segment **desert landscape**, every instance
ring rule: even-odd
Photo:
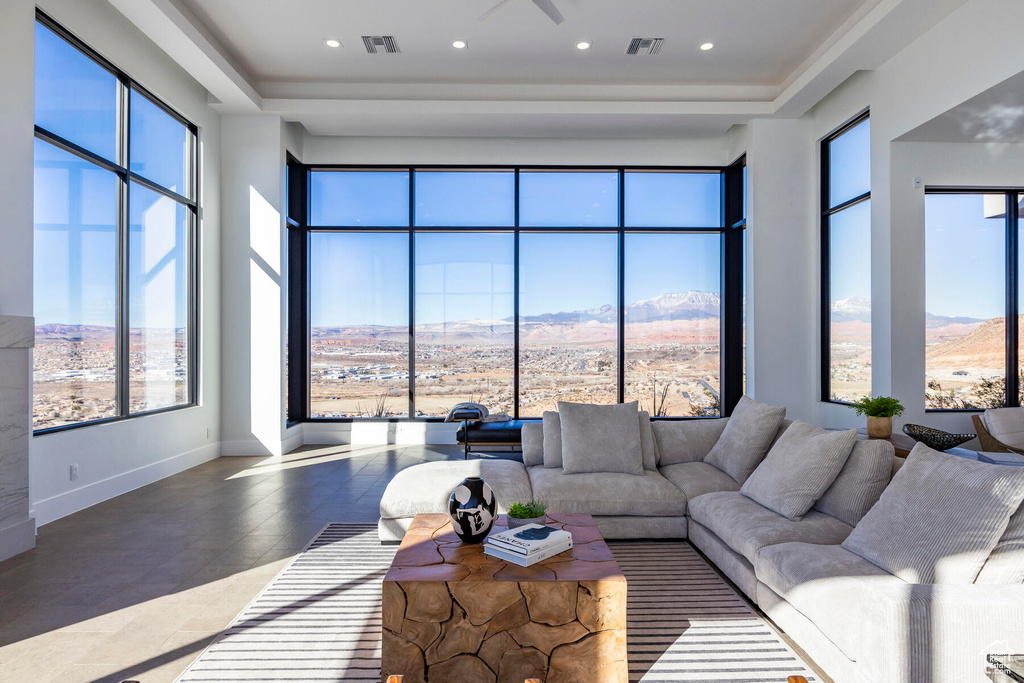
[[[1005,405],[1005,319],[1001,317],[987,320],[960,316],[942,316],[926,312],[926,359],[926,409],[978,409]],[[870,325],[870,304],[867,300],[851,298],[833,302],[831,337],[832,363],[831,391],[834,400],[852,401],[869,393],[871,386]]]
[[[113,417],[117,415],[116,394],[116,336],[114,327],[85,325],[48,324],[37,326],[34,351],[33,424],[37,430]],[[137,412],[173,406],[187,401],[187,353],[184,329],[169,330],[131,330],[129,334],[130,411]]]
[[[685,292],[633,303],[626,309],[625,401],[636,400],[654,416],[717,416],[720,385],[720,303],[717,293]],[[526,316],[520,321],[520,416],[537,417],[561,401],[612,403],[617,399],[617,308],[609,305],[597,309]],[[409,329],[404,326],[369,326],[316,327],[311,330],[311,417],[408,417]],[[416,416],[443,417],[454,404],[471,400],[488,406],[493,413],[514,411],[513,321],[509,320],[477,320],[417,326],[415,334]],[[42,429],[116,416],[115,334],[112,327],[51,324],[38,326],[35,351],[34,429]],[[1005,403],[1005,319],[984,320],[926,314],[926,404],[928,408],[985,408]],[[141,331],[131,331],[131,410],[138,411],[174,405],[187,400],[184,330],[147,331],[148,351]],[[848,402],[870,392],[870,306],[863,300],[833,302],[832,343],[832,396]]]
[[[643,408],[659,415],[718,415],[720,302],[717,294],[701,292],[665,295],[633,304],[626,309],[626,400],[639,400]],[[520,322],[520,416],[535,417],[555,408],[558,400],[613,404],[617,398],[617,308],[609,305],[596,309],[525,316]],[[407,327],[350,326],[346,327],[319,327],[312,329],[311,414],[315,417],[402,417],[408,413],[408,331]],[[514,326],[511,320],[478,320],[416,326],[416,416],[442,416],[458,402],[473,401],[487,405],[492,412],[512,412],[514,397]]]

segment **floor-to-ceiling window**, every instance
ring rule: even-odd
[[[34,355],[34,427],[37,432],[193,404],[195,399],[196,194],[196,128],[40,13],[35,34],[35,122],[34,277],[36,336]]]
[[[304,258],[290,257],[290,302],[302,288],[309,288],[304,310],[292,310],[290,325],[299,325],[307,313],[308,355],[297,349],[290,354],[289,392],[308,392],[308,405],[290,401],[289,419],[441,418],[457,403],[472,401],[518,417],[538,417],[561,401],[609,403],[633,399],[659,417],[696,417],[722,414],[722,335],[724,310],[743,301],[723,301],[723,282],[734,276],[742,292],[742,251],[737,263],[726,263],[722,169],[470,168],[308,168],[301,174],[289,167],[290,196],[308,196],[308,221],[289,209],[289,249]],[[736,398],[742,390],[742,365],[736,370]],[[304,341],[290,332],[290,344]]]
[[[984,408],[1020,405],[1020,370],[1019,366],[1020,254],[1018,236],[1021,196],[1016,191],[971,189],[927,188],[925,198],[925,253],[926,273],[925,332],[926,408],[930,410],[979,410]],[[1007,325],[1006,320],[1017,320],[1018,324]]]
[[[850,402],[871,393],[871,260],[870,119],[866,113],[826,137],[821,143],[821,243],[822,265],[821,387],[823,401]]]

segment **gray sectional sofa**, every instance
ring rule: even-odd
[[[482,476],[495,492],[500,513],[513,501],[534,499],[545,503],[551,513],[591,513],[606,539],[654,539],[687,538],[838,682],[916,683],[1006,680],[987,656],[1024,652],[1024,509],[1006,511],[1007,498],[976,505],[964,498],[937,523],[949,527],[948,533],[971,538],[994,534],[1000,541],[994,550],[980,542],[962,552],[949,551],[964,562],[944,565],[948,582],[916,580],[904,546],[885,548],[887,537],[900,535],[879,524],[880,513],[853,532],[874,506],[894,508],[889,517],[914,514],[895,493],[879,502],[902,462],[887,442],[857,440],[848,452],[837,476],[833,473],[809,510],[791,519],[753,500],[744,483],[750,475],[750,453],[744,466],[723,461],[721,443],[730,419],[652,422],[653,443],[644,442],[646,464],[654,466],[636,474],[602,472],[566,474],[544,450],[553,446],[553,424],[527,423],[523,429],[523,462],[492,460],[424,463],[402,471],[389,484],[381,503],[380,535],[383,542],[400,540],[416,512],[445,512],[448,493],[465,476]],[[928,465],[920,465],[921,481],[901,482],[901,487],[927,488],[931,469],[950,470],[949,456],[930,451]],[[794,423],[784,420],[754,464],[759,463]],[[1023,489],[1022,480],[1000,481],[989,489]],[[989,525],[957,521],[972,513],[993,519]],[[844,546],[871,557],[863,548],[882,547],[872,563]],[[919,554],[943,542],[921,537]],[[909,460],[925,464],[926,455],[914,452]],[[969,563],[985,563],[980,571]]]

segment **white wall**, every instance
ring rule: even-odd
[[[222,146],[223,156],[224,205],[223,300],[225,323],[223,340],[224,362],[221,383],[225,395],[222,455],[278,455],[302,444],[305,425],[285,427],[285,356],[287,325],[286,153],[302,160],[304,145],[302,126],[285,123],[276,115],[225,116]]]
[[[818,144],[823,137],[865,109],[871,108],[872,205],[873,393],[894,395],[909,409],[897,423],[916,422],[956,431],[972,431],[969,415],[923,413],[924,298],[923,293],[923,198],[912,190],[912,177],[943,178],[947,184],[980,184],[985,177],[1000,185],[1013,184],[1019,175],[1012,152],[997,154],[974,145],[917,147],[895,142],[900,136],[963,101],[1024,70],[1024,53],[1014,27],[1024,20],[1024,3],[1008,0],[971,0],[872,73],[857,73],[802,117],[809,124],[806,140],[792,139],[792,155],[805,159],[811,155],[808,191],[814,203],[807,223],[803,281],[818,292],[819,251],[818,236]],[[797,352],[771,355],[779,375],[798,377],[813,372],[810,419],[825,426],[848,427],[863,424],[848,407],[818,402],[820,380],[817,362],[820,324],[816,292],[811,307],[814,323],[791,334],[804,337]],[[778,200],[757,190],[765,174],[753,172],[755,234],[760,226],[755,215]],[[758,158],[760,140],[755,137],[748,159]],[[805,351],[815,358],[809,370]],[[771,312],[762,308],[755,315]]]
[[[34,6],[31,0],[9,0],[0,5],[0,91],[4,94],[0,103],[0,203],[4,208],[4,219],[0,225],[0,338],[0,561],[34,546],[35,522],[30,516],[29,493],[30,402],[32,305],[33,174],[27,171],[32,167],[33,150],[34,82],[31,66],[34,41]]]
[[[893,227],[892,246],[894,255],[893,280],[904,310],[914,309],[893,327],[894,371],[892,378],[894,394],[900,396],[907,410],[902,417],[902,423],[927,424],[951,431],[973,433],[975,429],[967,413],[925,413],[925,318],[925,189],[914,189],[914,177],[921,177],[923,186],[948,186],[979,187],[1009,186],[1024,187],[1024,144],[990,144],[892,143],[890,185]],[[969,271],[956,276],[965,277],[964,287],[970,287]],[[978,446],[974,440],[967,447]]]
[[[208,106],[206,91],[104,0],[40,0],[39,7],[199,127],[202,189],[200,197],[201,286],[200,406],[183,410],[34,437],[31,446],[31,497],[34,513],[41,524],[218,456],[220,428],[220,116]],[[5,281],[31,282],[31,255],[15,266],[13,277],[3,276]],[[31,50],[21,52],[23,71],[31,76]],[[71,482],[68,469],[73,462],[79,465],[79,479]],[[31,145],[32,132],[28,129],[19,143]],[[6,235],[0,254],[8,252]],[[8,128],[6,120],[0,131],[5,135]]]
[[[807,333],[815,319],[817,278],[807,263],[815,261],[816,238],[813,219],[815,176],[809,123],[805,120],[755,120],[752,125],[752,137],[747,159],[750,188],[747,238],[748,278],[747,287],[747,322],[748,390],[756,399],[787,407],[787,417],[810,421],[815,388],[813,370],[816,356],[812,338]]]

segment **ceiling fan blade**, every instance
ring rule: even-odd
[[[486,20],[503,7],[514,0],[501,0],[494,6],[478,18],[478,21],[482,22]]]
[[[562,24],[565,20],[563,16],[555,6],[552,0],[532,0],[533,3],[539,8],[557,25]]]

